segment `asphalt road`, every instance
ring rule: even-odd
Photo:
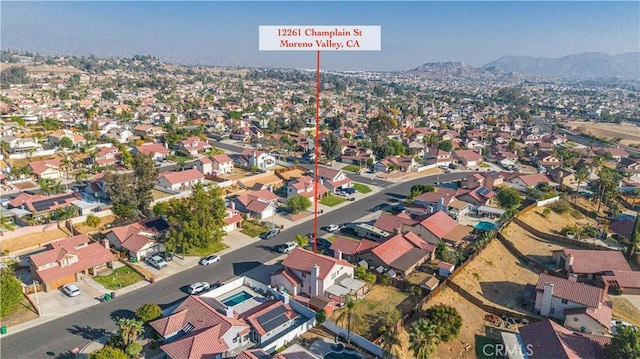
[[[113,318],[132,315],[136,308],[146,303],[154,302],[166,307],[185,297],[184,287],[194,282],[201,281],[215,282],[219,280],[224,281],[262,265],[280,255],[274,250],[278,245],[294,239],[296,234],[312,233],[313,221],[309,221],[290,229],[285,229],[278,237],[251,245],[225,255],[221,262],[208,266],[199,266],[159,281],[135,291],[115,297],[115,299],[17,333],[1,338],[0,349],[0,357],[15,359],[23,358],[27,359],[61,357],[66,358],[74,347],[81,348],[90,341],[116,329]],[[351,222],[366,215],[372,207],[386,201],[397,200],[408,193],[413,184],[433,184],[439,178],[435,175],[405,182],[391,184],[385,189],[351,204],[319,216],[319,226]],[[469,172],[460,172],[439,175],[440,182],[453,181],[466,176]],[[272,271],[266,266],[263,271]]]

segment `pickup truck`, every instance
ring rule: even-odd
[[[164,268],[168,266],[167,262],[161,257],[158,255],[156,255],[152,257],[147,259],[147,263],[153,267],[157,269],[161,269]]]

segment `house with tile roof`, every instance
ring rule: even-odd
[[[448,166],[456,161],[452,156],[451,152],[442,150],[436,147],[426,147],[423,158],[425,164],[436,164],[439,166]]]
[[[556,265],[566,270],[568,274],[575,274],[579,280],[588,280],[595,279],[595,275],[604,275],[609,274],[614,271],[632,271],[622,251],[612,250],[613,251],[561,249],[552,251],[552,260],[555,261]]]
[[[378,246],[379,243],[367,239],[357,240],[344,237],[337,235],[334,240],[329,249],[335,254],[339,251],[342,258],[352,263],[356,263],[363,260],[363,255],[371,251]]]
[[[600,276],[600,282],[612,289],[617,289],[621,290],[623,294],[640,296],[640,271],[613,270],[610,274]]]
[[[306,175],[301,177],[292,179],[286,184],[286,188],[287,198],[292,197],[296,195],[300,195],[308,198],[313,199],[314,193],[316,193],[315,188],[316,184],[314,179],[310,176]],[[318,188],[317,192],[318,198],[324,197],[331,192],[324,184],[325,182],[321,177],[318,184],[317,183]]]
[[[189,296],[168,315],[150,323],[151,327],[156,331],[164,342],[159,348],[171,359],[180,359],[221,358],[231,351],[249,343],[251,328],[245,321],[240,319],[231,311],[222,313],[204,298],[196,296]]]
[[[38,161],[29,162],[27,166],[36,177],[38,179],[54,179],[63,178],[64,172],[61,168],[61,158],[54,158],[54,159]]]
[[[229,233],[236,230],[242,226],[243,218],[239,211],[235,209],[235,204],[231,203],[229,208],[225,208],[225,216],[224,220],[225,224],[222,228],[225,233]]]
[[[427,261],[435,258],[435,246],[426,242],[412,232],[399,233],[379,244],[371,250],[360,255],[368,264],[370,268],[375,268],[381,266],[388,268],[392,268],[397,273],[406,275],[411,273],[416,267]]]
[[[284,332],[288,330],[290,326],[294,325],[296,319],[300,318],[300,315],[292,309],[288,302],[288,296],[284,302],[277,300],[269,300],[239,315],[239,319],[245,320],[251,327],[250,339],[257,344],[263,344],[278,337]]]
[[[215,156],[199,158],[195,163],[196,168],[205,175],[212,175],[216,176],[220,175],[231,174],[234,169],[234,164],[233,160],[228,155],[224,154],[214,155]]]
[[[471,167],[478,166],[482,161],[482,154],[477,151],[479,150],[457,150],[453,152],[453,158],[462,163],[466,167]]]
[[[398,170],[404,172],[409,172],[413,170],[417,165],[413,157],[411,156],[388,156],[374,164],[374,171],[381,172],[389,172],[393,170]]]
[[[435,245],[442,241],[449,245],[457,246],[461,244],[463,239],[473,231],[473,228],[458,223],[443,211],[440,211],[426,215],[420,218],[418,223],[414,225],[407,225],[403,224],[400,229],[400,233],[413,232],[428,243]]]
[[[93,242],[87,235],[82,234],[76,236],[70,237],[47,244],[45,251],[30,256],[30,267],[33,277],[42,283],[45,291],[49,292],[69,283],[79,281],[83,274],[90,275],[95,275],[102,269],[106,267],[112,267],[112,263],[115,258],[112,252],[102,244],[97,242]]]
[[[139,261],[154,255],[165,250],[164,237],[170,228],[170,224],[163,217],[157,217],[144,220],[128,225],[113,228],[106,234],[106,238],[112,247],[122,251],[126,251],[128,257],[134,257]]]
[[[163,144],[159,143],[147,143],[136,147],[134,153],[142,153],[148,156],[151,156],[154,161],[158,162],[166,160],[170,152]]]
[[[293,296],[303,295],[308,297],[323,296],[339,301],[347,294],[352,293],[357,296],[363,293],[365,287],[364,283],[354,279],[354,265],[341,258],[336,258],[308,251],[297,247],[288,255],[282,263],[283,269],[271,274],[271,285],[276,288],[286,289],[289,294]]]
[[[548,168],[555,168],[560,167],[562,163],[560,159],[551,153],[545,151],[541,151],[536,154],[535,161],[538,166]]]
[[[383,211],[373,224],[374,227],[386,232],[391,233],[400,229],[403,224],[406,225],[413,226],[420,222],[414,219],[413,219],[407,214],[403,212],[396,215],[391,214]]]
[[[238,155],[234,159],[234,163],[241,166],[250,167],[255,166],[260,169],[266,169],[275,166],[276,162],[275,158],[270,154],[264,151],[249,148],[244,150]]]
[[[549,319],[519,327],[519,341],[523,349],[518,353],[526,355],[527,359],[546,359],[550,358],[567,359],[581,359],[585,358],[596,359],[607,359],[604,353],[604,346],[611,343],[611,337],[581,333],[577,333],[570,331]],[[517,356],[518,350],[512,350],[513,354],[508,355],[509,358],[523,358],[523,356]]]
[[[34,218],[38,218],[46,215],[58,209],[73,206],[73,203],[82,199],[81,195],[76,192],[68,192],[49,196],[39,195],[40,194],[33,195],[25,193],[21,193],[9,202],[8,207],[11,208],[19,208],[23,210],[29,211]]]
[[[211,149],[212,147],[205,138],[204,140],[197,136],[192,136],[179,142],[178,148],[178,152],[179,151],[186,154],[192,157],[197,157],[198,153],[207,151]]]
[[[318,175],[321,180],[323,184],[331,193],[335,193],[341,190],[352,187],[352,182],[350,178],[341,170],[337,170],[329,168],[323,166],[319,166],[318,171]],[[311,170],[311,177],[316,174]]]
[[[201,172],[194,168],[178,172],[164,172],[160,174],[156,182],[156,186],[173,191],[184,191],[192,188],[197,184],[204,184],[204,176]]]
[[[561,278],[542,273],[539,278],[535,287],[536,296],[534,310],[543,316],[564,320],[564,326],[577,331],[602,335],[607,334],[611,326],[612,306],[611,302],[605,299],[606,289],[600,288],[577,282],[575,278],[571,279]]]
[[[260,189],[262,190],[248,192],[235,197],[232,201],[234,208],[249,215],[249,217],[260,219],[265,219],[274,215],[278,205],[278,197],[268,189]]]
[[[74,146],[79,145],[83,143],[86,143],[86,139],[81,134],[65,129],[61,129],[56,131],[49,134],[48,139],[49,142],[55,145],[59,145],[60,141],[64,138],[69,138],[72,142]]]
[[[509,173],[503,172],[503,177],[506,173],[506,182],[513,187],[522,192],[526,192],[527,188],[535,187],[540,183],[552,183],[552,180],[545,174],[539,173],[535,174],[531,174]]]

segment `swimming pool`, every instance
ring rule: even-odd
[[[222,301],[223,304],[228,307],[232,307],[241,303],[249,299],[253,298],[253,296],[245,291],[241,291],[223,300]]]
[[[482,221],[477,224],[476,223],[475,229],[476,229],[484,231],[491,231],[496,229],[496,225],[493,223],[485,221]]]
[[[323,359],[339,359],[343,358],[352,359],[364,359],[363,356],[354,351],[345,349],[344,344],[340,343],[331,346],[332,350],[328,352],[323,355]]]

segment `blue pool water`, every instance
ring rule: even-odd
[[[232,307],[245,301],[253,297],[252,295],[244,291],[241,291],[227,298],[222,301],[223,304],[229,307]]]
[[[496,229],[496,225],[490,222],[482,221],[477,224],[476,223],[475,229],[486,231],[490,231]]]

